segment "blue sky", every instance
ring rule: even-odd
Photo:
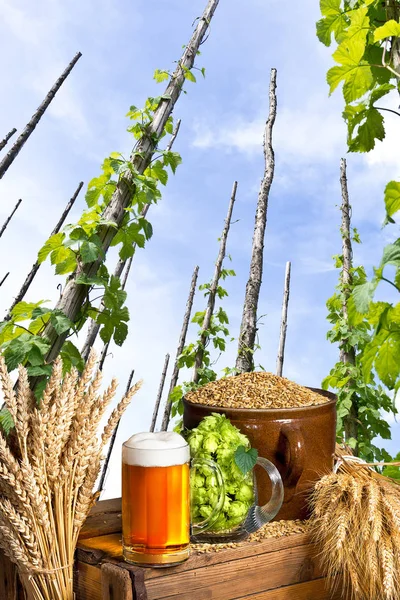
[[[289,17],[277,0],[221,0],[197,65],[206,69],[206,78],[187,86],[188,93],[179,100],[174,116],[183,120],[175,149],[181,153],[184,162],[165,189],[161,203],[149,213],[155,235],[147,247],[136,255],[127,289],[131,318],[129,339],[122,348],[113,347],[105,369],[105,380],[116,374],[123,389],[131,368],[146,382],[126,414],[119,433],[105,495],[111,497],[119,494],[119,444],[131,434],[148,428],[165,352],[175,353],[192,270],[196,264],[200,266],[199,282],[210,280],[233,181],[239,182],[233,225],[228,244],[237,276],[228,281],[229,297],[224,305],[230,317],[232,335],[237,337],[249,264],[257,192],[263,171],[262,136],[268,109],[269,68],[278,68],[278,112],[274,135],[276,169],[269,205],[263,281],[259,312],[266,315],[259,333],[262,348],[257,359],[267,370],[275,371],[285,262],[292,260],[292,282],[284,375],[303,384],[317,387],[337,359],[337,349],[326,341],[326,300],[332,293],[338,277],[330,257],[340,251],[340,213],[339,160],[346,153],[344,124],[341,119],[342,101],[339,92],[329,99],[325,75],[331,63],[330,52],[315,37],[315,21],[319,18],[317,2],[309,0],[291,4]],[[81,179],[86,183],[99,172],[100,161],[112,151],[129,152],[131,141],[124,116],[132,103],[140,107],[148,95],[158,95],[163,88],[151,79],[155,68],[172,69],[191,33],[191,23],[203,11],[205,0],[133,1],[87,0],[62,3],[51,0],[0,0],[0,38],[3,45],[1,135],[16,126],[20,131],[60,73],[78,50],[84,54],[11,169],[0,183],[0,217],[3,221],[20,196],[24,201],[2,240],[2,271],[12,271],[1,290],[0,310],[6,310],[63,207]],[[354,225],[359,229],[364,244],[355,249],[355,262],[364,264],[369,271],[379,262],[382,246],[396,234],[393,229],[380,230],[383,217],[382,191],[386,182],[400,175],[396,136],[398,129],[395,115],[386,117],[388,137],[370,156],[348,156],[348,173]],[[45,265],[26,299],[57,299],[57,284],[63,282]],[[236,348],[235,341],[218,364],[222,367],[234,364]],[[399,450],[400,428],[393,424],[393,441],[386,445],[394,453]],[[84,207],[83,194],[68,220],[74,222]],[[194,310],[203,310],[205,300],[198,293]],[[110,254],[109,266],[113,268],[116,254]]]

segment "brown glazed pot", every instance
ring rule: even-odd
[[[336,437],[336,396],[330,392],[314,388],[310,389],[331,399],[324,404],[313,406],[280,409],[241,409],[216,407],[193,403],[184,399],[183,423],[185,428],[194,429],[203,418],[213,413],[223,413],[243,434],[247,435],[252,446],[258,450],[259,455],[273,462],[280,472],[284,486],[284,503],[274,520],[306,519],[309,515],[308,502],[309,493],[318,479],[325,473],[332,471]],[[256,477],[258,496],[258,504],[263,505],[269,500],[271,490],[270,483],[265,473],[256,468]]]

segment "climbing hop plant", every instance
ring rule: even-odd
[[[378,435],[384,439],[391,439],[390,427],[382,414],[382,409],[388,412],[394,411],[393,402],[382,386],[377,384],[373,372],[366,383],[363,374],[363,353],[373,334],[373,325],[365,316],[356,312],[353,299],[349,295],[355,289],[367,281],[365,270],[360,266],[351,268],[351,285],[343,284],[343,255],[336,255],[334,259],[336,268],[340,269],[341,274],[335,293],[327,302],[328,320],[332,325],[327,337],[333,343],[337,344],[343,353],[352,354],[353,360],[348,362],[341,360],[337,362],[322,383],[323,389],[335,389],[338,398],[337,409],[337,437],[339,442],[344,442],[358,452],[359,456],[370,462],[374,460],[391,460],[390,456],[384,449],[377,447],[373,440]],[[352,242],[360,243],[360,239],[357,230],[353,229]],[[343,307],[346,300],[351,319],[344,314]],[[346,427],[347,422],[356,419],[355,427]],[[356,431],[356,437],[347,437],[346,431]]]
[[[173,117],[169,115],[160,133],[154,134],[153,122],[161,103],[172,100],[169,96],[148,97],[143,108],[131,106],[127,114],[130,121],[128,131],[135,139],[134,147],[129,157],[114,151],[103,161],[101,174],[89,182],[85,198],[86,207],[76,223],[67,225],[63,230],[48,239],[38,253],[38,263],[49,260],[54,267],[56,275],[63,275],[86,288],[85,297],[73,321],[58,308],[51,309],[44,306],[47,301],[21,302],[15,305],[10,314],[0,325],[0,348],[4,355],[8,369],[13,370],[20,364],[26,365],[29,376],[41,378],[35,384],[35,395],[40,398],[51,370],[47,356],[51,349],[51,342],[45,335],[50,324],[57,336],[67,335],[60,352],[66,372],[72,366],[83,369],[83,360],[79,350],[70,338],[78,334],[89,318],[97,321],[100,325],[100,336],[105,344],[112,339],[118,345],[122,345],[128,332],[129,311],[125,304],[127,296],[118,277],[108,272],[101,234],[105,228],[110,228],[112,235],[111,246],[119,247],[119,256],[122,262],[133,256],[136,248],[143,248],[154,232],[152,226],[145,216],[150,205],[155,204],[161,199],[160,184],[166,186],[170,172],[175,173],[181,162],[180,153],[162,147],[162,140],[168,134],[173,135]],[[123,221],[118,225],[104,216],[116,190],[121,183],[130,190],[130,201],[125,209]],[[178,61],[177,70],[172,74],[167,71],[155,70],[154,79],[158,82],[168,79],[175,81],[179,73],[183,73],[180,89],[185,81],[197,82],[191,70],[182,61]],[[145,169],[138,169],[135,165],[146,158],[140,149],[147,142],[152,149],[152,157]],[[0,424],[7,430],[13,425],[7,410],[0,410]],[[87,265],[98,264],[97,271],[90,275],[85,272]],[[95,303],[101,299],[103,305],[100,310]],[[204,76],[204,69],[199,69]]]
[[[53,310],[43,306],[45,299],[34,303],[20,302],[11,310],[11,318],[0,324],[0,342],[9,370],[14,369],[20,363],[27,365],[29,375],[34,376],[48,375],[52,368],[44,361],[49,348],[49,342],[42,335],[49,321],[58,335],[70,330],[71,335],[77,334],[88,318],[98,319],[101,325],[100,336],[107,343],[112,337],[117,345],[122,345],[128,333],[129,310],[125,305],[127,294],[122,288],[120,279],[109,273],[105,263],[105,256],[99,235],[99,228],[105,225],[116,229],[111,245],[119,247],[119,256],[123,261],[133,255],[136,247],[143,248],[153,233],[152,225],[142,214],[144,207],[158,202],[161,197],[160,184],[165,186],[168,181],[168,169],[174,174],[182,159],[177,152],[162,150],[159,145],[164,135],[173,133],[173,118],[169,118],[159,139],[153,141],[156,146],[156,155],[142,175],[136,171],[133,162],[139,142],[147,133],[161,98],[147,98],[143,110],[132,105],[127,115],[132,122],[127,130],[135,137],[136,144],[129,159],[118,153],[112,153],[102,163],[102,173],[89,182],[85,198],[87,207],[76,223],[67,225],[64,230],[50,237],[39,251],[38,258],[40,264],[48,258],[55,269],[55,275],[66,275],[75,274],[77,283],[87,286],[86,298],[79,311],[77,318],[74,323],[58,309]],[[117,227],[114,222],[104,220],[103,214],[118,184],[128,172],[132,175],[130,182],[132,197],[121,226]],[[65,369],[71,366],[82,367],[82,359],[76,346],[69,340],[63,344],[62,353]],[[85,265],[99,259],[100,265],[96,274],[90,277],[82,272]],[[103,301],[105,310],[99,311],[93,303],[101,297]]]
[[[183,415],[183,398],[187,392],[195,389],[217,379],[218,374],[213,368],[219,358],[226,348],[227,341],[232,341],[228,327],[229,323],[229,319],[225,310],[220,305],[214,312],[211,318],[211,322],[209,328],[205,331],[202,327],[206,311],[198,311],[193,317],[191,321],[199,326],[196,340],[186,345],[178,359],[178,365],[179,369],[184,368],[192,369],[195,364],[197,355],[200,347],[202,350],[202,363],[200,367],[197,371],[198,375],[197,381],[187,381],[175,387],[172,391],[170,397],[172,404],[171,416]],[[237,275],[234,270],[223,268],[220,273],[220,279],[225,280],[229,277]],[[216,294],[219,300],[228,296],[227,290],[219,283],[216,290]],[[199,290],[203,291],[205,299],[209,295],[211,283],[204,283],[199,286]],[[211,349],[219,353],[215,361],[212,357]],[[207,342],[203,345],[202,340],[203,334],[206,334]]]
[[[374,149],[376,142],[384,140],[387,127],[399,127],[400,58],[400,0],[321,0],[320,5],[322,17],[317,24],[317,34],[321,42],[328,46],[333,43],[337,46],[332,56],[335,62],[326,75],[331,94],[342,83],[344,102],[343,117],[347,125],[347,143],[350,152],[369,152]],[[364,317],[371,328],[371,334],[363,347],[360,363],[365,384],[372,384],[375,373],[385,386],[396,393],[400,385],[400,303],[374,301],[376,289],[381,283],[400,293],[400,238],[385,247],[378,267],[374,269],[372,279],[360,278],[356,282],[352,293],[353,310],[349,312],[349,318],[355,326]],[[394,223],[400,209],[400,182],[394,180],[387,183],[383,194],[386,214],[385,225]]]

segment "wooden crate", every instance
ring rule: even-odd
[[[100,502],[93,510],[82,533],[77,552],[75,572],[75,584],[76,600],[237,600],[241,599],[252,600],[337,600],[342,597],[341,590],[334,594],[328,592],[325,579],[322,575],[315,549],[307,534],[295,534],[279,538],[271,538],[253,543],[245,543],[240,547],[207,554],[192,554],[188,561],[175,567],[156,569],[134,567],[124,562],[121,553],[121,507],[120,500]]]

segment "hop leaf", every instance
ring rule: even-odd
[[[253,448],[247,449],[243,446],[239,446],[235,452],[234,456],[236,465],[237,465],[241,472],[245,475],[254,467],[257,461],[258,454],[257,450]]]

